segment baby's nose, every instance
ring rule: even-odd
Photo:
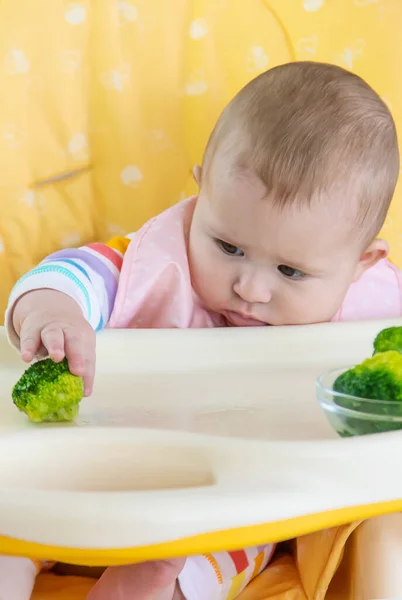
[[[260,278],[256,277],[251,279],[243,279],[236,282],[233,288],[235,293],[244,301],[250,304],[257,303],[268,303],[271,301],[272,297],[271,287]]]

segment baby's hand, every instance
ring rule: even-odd
[[[58,291],[47,289],[43,289],[30,292],[21,297],[15,305],[12,317],[15,330],[20,339],[20,351],[22,359],[26,362],[31,362],[35,356],[42,358],[48,355],[56,362],[60,362],[66,356],[70,370],[73,374],[84,377],[84,396],[89,396],[92,391],[95,367],[95,333],[84,317],[80,307],[72,298]]]

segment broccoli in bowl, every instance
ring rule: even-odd
[[[393,350],[402,353],[402,326],[396,326],[384,329],[376,336],[373,344],[374,348],[374,354],[382,353]]]
[[[318,399],[334,429],[342,436],[349,436],[369,434],[402,429],[402,327],[393,327],[381,331],[374,340],[374,352],[372,356],[366,359],[361,363],[349,369],[325,373],[318,379],[317,386]]]
[[[57,422],[74,420],[78,414],[79,405],[84,393],[84,386],[82,378],[74,375],[69,370],[68,363],[66,359],[58,363],[48,358],[32,364],[24,373],[12,390],[12,398],[16,407],[27,415],[32,422]]]

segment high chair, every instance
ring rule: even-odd
[[[343,440],[336,437],[315,399],[315,378],[323,369],[352,364],[367,352],[373,336],[385,323],[359,323],[264,331],[142,332],[106,332],[99,337],[98,382],[93,398],[84,401],[77,426],[30,426],[11,404],[10,391],[23,367],[1,333],[0,348],[0,446],[0,552],[88,565],[118,564],[151,558],[242,547],[262,541],[294,539],[293,546],[242,593],[241,600],[362,600],[399,597],[402,587],[396,567],[400,554],[400,434],[396,433]],[[34,2],[0,2],[0,164],[1,168],[0,273],[0,303],[4,310],[11,287],[20,276],[52,251],[137,230],[150,217],[195,191],[191,170],[200,160],[209,134],[220,111],[241,86],[267,68],[292,60],[316,60],[337,63],[363,76],[390,105],[399,130],[402,122],[401,51],[402,4],[397,0],[228,0],[97,0],[38,0]],[[94,580],[43,573],[38,577],[34,600],[83,598]],[[391,260],[401,267],[401,189],[399,185],[383,234],[392,246]]]

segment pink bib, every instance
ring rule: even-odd
[[[108,326],[112,328],[206,328],[227,326],[222,316],[206,311],[200,304],[192,288],[187,253],[188,236],[196,199],[193,197],[170,208],[147,223],[133,236],[125,255],[113,312]]]
[[[402,316],[402,284],[401,273],[388,259],[383,259],[374,266],[366,271],[359,280],[351,285],[344,300],[343,304],[332,321],[347,321],[370,320],[389,318],[396,318]]]

